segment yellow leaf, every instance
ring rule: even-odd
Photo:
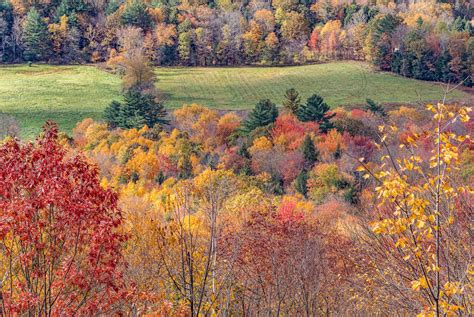
[[[453,224],[454,222],[454,217],[453,216],[449,216],[448,218],[448,222],[449,224]]]
[[[405,239],[404,238],[400,238],[400,240],[399,238],[395,245],[396,247],[400,246],[400,247],[404,248],[406,244],[405,241]]]
[[[356,169],[356,171],[361,172],[367,170],[362,166],[358,166]]]
[[[435,215],[430,215],[429,218],[430,222],[434,223],[436,219]]]
[[[415,290],[419,290],[420,288],[424,288],[423,289],[428,287],[428,285],[427,281],[425,277],[421,277],[420,279],[412,282],[412,289]]]

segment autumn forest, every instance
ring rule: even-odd
[[[0,316],[471,316],[474,312],[473,212],[474,184],[474,87],[474,6],[465,0],[381,1],[305,0],[0,0]],[[193,81],[198,78],[217,89],[211,90]],[[190,101],[176,107],[177,94]],[[221,85],[224,78],[237,85]]]

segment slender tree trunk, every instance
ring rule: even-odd
[[[440,223],[440,198],[441,176],[441,160],[440,156],[441,150],[441,140],[440,136],[441,132],[440,130],[441,128],[440,123],[441,117],[439,117],[437,125],[437,142],[438,140],[437,149],[437,178],[436,201],[435,207],[436,217],[436,229],[435,233],[436,245],[436,265],[437,269],[435,273],[436,284],[435,289],[436,316],[439,317],[440,315],[439,299],[440,291],[440,236],[441,232]],[[438,113],[440,113],[439,104],[438,106]]]

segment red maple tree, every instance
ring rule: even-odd
[[[34,142],[23,144],[16,140],[10,140],[0,146],[0,309],[4,315],[62,315],[94,315],[108,312],[112,305],[125,294],[120,269],[122,262],[120,247],[125,238],[118,230],[123,218],[117,207],[117,195],[112,191],[103,189],[99,184],[98,171],[81,156],[68,153],[58,142],[58,130],[55,124],[47,123],[44,128],[43,135]]]

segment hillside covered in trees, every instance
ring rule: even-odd
[[[3,62],[44,61],[59,63],[109,62],[111,67],[132,51],[140,50],[155,65],[230,65],[261,64],[265,65],[296,64],[342,59],[369,61],[380,69],[419,79],[457,83],[471,86],[474,56],[473,24],[473,7],[469,0],[443,1],[355,1],[259,0],[241,1],[219,0],[215,1],[135,0],[1,0],[0,5],[0,58]]]
[[[261,100],[244,120],[231,112],[220,117],[216,111],[193,103],[168,114],[156,104],[153,119],[146,110],[154,103],[135,89],[127,94],[123,102],[114,102],[106,109],[107,124],[87,119],[77,125],[72,138],[58,132],[55,123],[47,123],[36,141],[27,143],[8,137],[0,145],[0,311],[6,315],[37,315],[88,316],[96,315],[173,316],[318,316],[383,315],[472,316],[472,221],[474,167],[472,109],[441,104],[419,109],[404,107],[388,111],[369,99],[366,108],[349,111],[339,108],[332,111],[318,94],[302,101],[295,89],[286,92],[285,108],[280,112],[270,100]]]
[[[461,317],[474,315],[473,207],[474,197],[474,124],[471,89],[459,86],[472,86],[473,48],[471,4],[467,1],[373,2],[366,3],[338,1],[298,2],[294,0],[193,2],[76,0],[9,0],[0,3],[0,50],[3,63],[25,63],[2,68],[0,80],[0,116],[0,316],[150,316],[209,317],[220,316],[377,316]],[[233,80],[225,71],[205,84],[215,86],[216,103],[235,93],[222,83],[227,77],[247,99],[246,111],[225,111],[201,104],[208,90],[195,83],[185,86],[175,79],[176,89],[200,91],[196,96],[184,91],[191,102],[169,109],[164,78],[178,72],[192,74],[201,71],[202,81],[212,73],[182,66],[302,64],[336,59],[365,60],[296,67],[245,67],[247,81],[242,67],[211,69],[240,71]],[[399,104],[419,96],[417,88],[439,89],[438,101]],[[34,139],[20,138],[18,122],[33,131],[41,121],[42,129]],[[372,70],[374,68],[449,84],[423,82]],[[304,69],[312,74],[303,91],[294,86]],[[97,63],[99,67],[44,65],[37,64]],[[155,65],[180,65],[159,73]],[[348,65],[368,67],[368,72],[353,71]],[[58,118],[69,130],[62,130],[51,118]]]

